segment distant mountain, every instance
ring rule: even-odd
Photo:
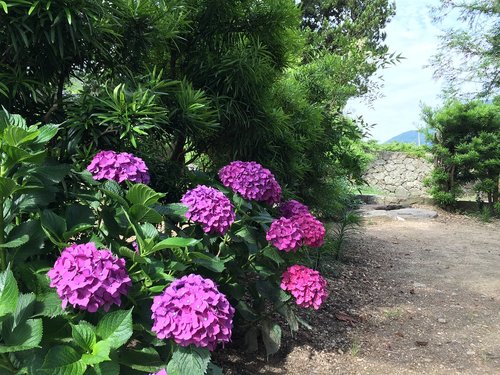
[[[407,131],[400,134],[392,138],[385,142],[386,143],[397,142],[406,143],[410,143],[418,145],[419,137],[419,133],[416,129],[411,131]],[[430,144],[425,140],[425,136],[424,134],[420,132],[420,143],[421,145],[426,144]]]

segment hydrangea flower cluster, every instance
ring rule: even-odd
[[[104,179],[113,180],[119,183],[128,180],[132,182],[148,184],[150,182],[150,178],[147,167],[143,160],[129,153],[117,153],[113,151],[101,151],[95,155],[95,156],[87,168],[88,171],[92,173],[94,180],[100,180]]]
[[[190,274],[172,282],[161,295],[154,297],[152,308],[153,329],[159,339],[166,339],[173,338],[176,343],[184,347],[192,344],[198,347],[205,347],[213,351],[217,344],[231,341],[232,321],[235,310],[229,303],[225,295],[219,292],[213,281],[194,274]]]
[[[121,302],[120,297],[127,294],[128,289],[132,284],[125,267],[125,259],[114,256],[109,249],[97,250],[93,242],[83,244],[74,244],[64,249],[51,270],[47,273],[51,281],[50,286],[55,288],[62,301],[62,307],[65,308],[69,302],[73,307],[95,313],[101,306],[107,312],[113,303],[120,306]]]
[[[324,278],[319,273],[319,272],[301,265],[294,265],[290,267],[283,273],[281,281],[281,288],[286,291],[290,292],[295,298],[298,306],[306,308],[312,307],[317,310],[326,299],[328,296],[327,284]]]
[[[287,218],[291,218],[292,216],[304,214],[310,214],[309,210],[307,206],[301,203],[296,200],[291,200],[281,203],[279,208],[282,215],[283,216]]]
[[[189,207],[186,216],[187,218],[195,222],[200,223],[204,232],[209,233],[217,233],[221,235],[225,234],[235,219],[235,214],[230,200],[221,192],[214,188],[200,185],[195,188],[185,193],[181,200],[182,203]]]
[[[304,243],[305,245],[310,247],[317,248],[321,247],[324,243],[324,239],[326,231],[322,222],[317,219],[309,213],[305,214],[299,214],[292,217],[291,220],[302,230]]]
[[[292,220],[284,217],[283,217],[272,222],[270,227],[266,234],[266,240],[268,241],[279,250],[288,252],[297,250],[303,244],[303,233],[299,225]]]
[[[261,201],[271,205],[280,201],[281,197],[281,188],[272,173],[261,165],[255,162],[234,161],[222,168],[219,172],[219,177],[224,186],[228,187],[239,194],[246,199],[251,200]]]

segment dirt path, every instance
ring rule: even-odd
[[[317,314],[306,316],[314,325],[313,331],[302,330],[296,338],[288,337],[282,352],[268,361],[261,355],[241,358],[229,349],[227,353],[230,359],[228,374],[301,374],[500,374],[500,223],[486,224],[462,217],[445,215],[433,220],[368,222],[357,236],[353,236],[346,245],[348,249],[348,261],[329,282],[333,290],[327,305]]]

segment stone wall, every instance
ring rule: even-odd
[[[401,152],[382,151],[378,153],[377,158],[373,161],[364,175],[364,178],[370,186],[381,192],[386,198],[387,202],[401,202],[409,199],[427,197],[428,195],[427,189],[423,184],[424,178],[428,176],[432,170],[432,163],[424,159],[413,157]]]

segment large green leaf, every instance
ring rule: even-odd
[[[46,356],[41,370],[48,375],[83,375],[86,369],[87,365],[80,361],[81,357],[71,346],[59,345],[51,348]]]
[[[47,209],[42,212],[41,217],[41,223],[42,227],[49,238],[53,243],[59,244],[63,242],[64,238],[63,236],[67,229],[67,227],[65,219],[50,210]]]
[[[277,353],[281,345],[281,337],[282,333],[281,328],[278,324],[270,321],[266,319],[261,322],[261,332],[267,356]]]
[[[34,308],[35,296],[34,292],[27,294],[20,294],[17,303],[15,311],[4,321],[3,325],[3,329],[9,332],[13,330],[19,325],[25,322],[28,318],[32,317]]]
[[[162,193],[158,193],[148,186],[143,184],[134,184],[126,194],[126,199],[133,204],[137,204],[147,206],[151,205],[157,202],[166,195]]]
[[[62,309],[62,305],[61,300],[53,288],[49,293],[40,295],[37,296],[37,300],[35,304],[34,312],[34,316],[42,316],[46,317],[51,318],[65,314],[65,310]]]
[[[40,221],[36,220],[29,220],[21,223],[13,228],[9,233],[7,237],[7,241],[14,241],[19,238],[24,238],[24,236],[29,236],[29,240],[24,244],[16,248],[11,259],[15,262],[23,262],[27,258],[33,255],[39,254],[43,247],[46,236],[41,226]]]
[[[194,346],[184,347],[177,346],[174,350],[172,357],[167,367],[167,371],[169,375],[203,375],[206,373],[208,365],[210,361],[210,353],[207,349],[192,347]]]
[[[130,209],[130,215],[133,220],[139,222],[147,222],[155,224],[161,223],[163,221],[163,217],[159,213],[153,209],[145,206],[141,204],[134,204]]]
[[[82,362],[88,365],[95,365],[103,362],[110,361],[109,355],[111,348],[110,341],[106,340],[102,340],[94,344],[92,348],[92,352],[89,354],[86,353],[82,355]]]
[[[163,240],[158,243],[152,248],[152,252],[154,252],[165,249],[170,248],[168,249],[183,247],[188,247],[193,246],[201,242],[201,240],[190,238],[176,237],[172,237]]]
[[[224,261],[217,257],[203,253],[197,252],[190,252],[189,254],[192,258],[194,263],[202,266],[214,272],[219,273],[223,272],[225,268]]]
[[[68,229],[72,229],[82,224],[86,224],[93,225],[95,224],[95,217],[93,212],[90,207],[78,204],[74,204],[67,207],[65,215],[66,219],[67,227]]]
[[[18,185],[15,181],[10,178],[4,177],[0,177],[0,198],[4,199],[10,196],[17,189]]]
[[[128,310],[120,310],[106,314],[98,323],[96,333],[103,340],[108,340],[110,344],[111,349],[115,349],[125,344],[132,335],[132,309]]]
[[[122,364],[135,370],[153,373],[166,366],[165,364],[161,359],[157,351],[149,347],[147,347],[140,350],[126,349],[120,351],[119,362]]]
[[[106,195],[111,198],[123,207],[124,207],[128,208],[129,206],[126,200],[122,197],[123,192],[121,188],[117,182],[110,180],[106,181],[103,185],[101,191]]]
[[[22,245],[23,245],[29,241],[29,236],[26,234],[15,239],[5,243],[1,244],[0,243],[0,248],[16,248],[21,246]]]
[[[91,324],[85,321],[81,321],[76,325],[71,324],[72,332],[72,336],[74,343],[87,352],[92,350],[93,346],[96,344],[96,340],[95,327]]]
[[[42,340],[43,330],[42,319],[30,319],[19,325],[11,332],[1,332],[6,345],[0,345],[0,353],[5,353],[22,351],[32,349],[38,346]]]
[[[19,296],[19,293],[17,283],[9,266],[4,272],[0,273],[0,318],[15,311]]]
[[[43,126],[38,129],[38,136],[35,142],[42,145],[46,144],[48,142],[57,134],[59,126],[57,125],[52,124],[48,124]]]
[[[108,361],[106,362],[102,362],[98,364],[92,365],[92,367],[88,367],[87,372],[86,370],[85,375],[120,375],[120,368],[119,364],[115,362]]]

